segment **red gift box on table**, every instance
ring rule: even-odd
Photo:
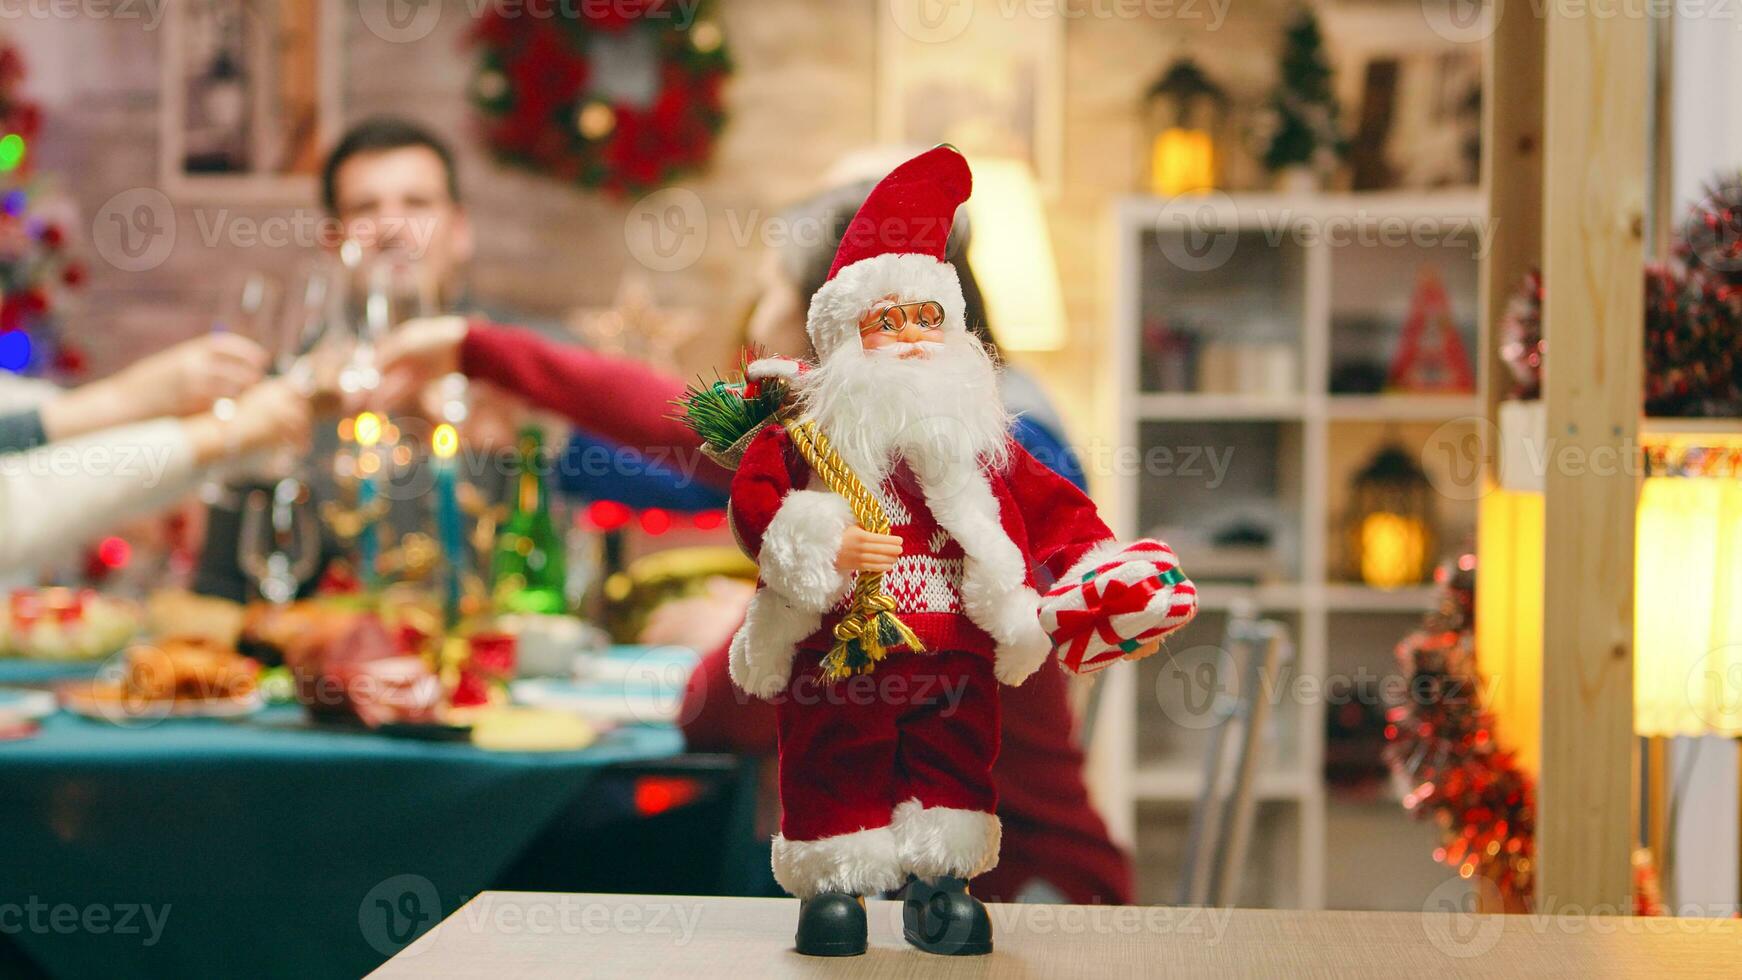
[[[1091,568],[1056,583],[1040,601],[1041,624],[1054,641],[1061,663],[1075,674],[1093,673],[1186,625],[1196,613],[1198,600],[1195,586],[1184,575],[1173,552],[1162,542],[1147,540],[1131,544]]]

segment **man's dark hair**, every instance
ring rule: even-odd
[[[437,155],[444,167],[448,193],[456,205],[460,200],[457,171],[452,151],[446,142],[421,125],[399,117],[381,116],[365,120],[351,127],[328,154],[322,172],[322,200],[327,212],[337,214],[337,198],[336,177],[339,169],[348,159],[359,154],[387,151],[410,147],[425,147]]]

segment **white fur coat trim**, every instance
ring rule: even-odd
[[[758,561],[761,576],[768,587],[786,597],[797,608],[822,614],[836,605],[851,585],[851,575],[835,569],[844,532],[856,523],[850,506],[844,498],[829,491],[793,490],[784,498],[764,534]]]
[[[820,627],[823,615],[796,607],[789,599],[768,589],[760,589],[753,595],[742,624],[731,641],[728,662],[730,678],[738,688],[766,701],[785,691],[789,683],[797,645]]]
[[[872,304],[886,295],[894,295],[902,302],[937,301],[944,309],[945,331],[966,331],[965,302],[955,267],[920,253],[889,253],[862,259],[841,269],[813,295],[808,309],[806,329],[820,360],[825,360],[837,350],[859,344],[859,319]]]
[[[1001,822],[995,814],[947,807],[923,807],[918,800],[909,800],[896,806],[891,827],[902,870],[924,879],[934,879],[943,875],[971,878],[992,869],[997,864],[1001,841]]]
[[[871,896],[900,887],[905,880],[892,829],[886,826],[809,841],[794,841],[776,834],[772,848],[772,870],[777,883],[789,893],[801,899],[807,899],[824,892],[842,892],[852,895]]]
[[[1113,538],[1108,538],[1092,547],[1056,581],[1061,584],[1079,582],[1085,574],[1118,556],[1127,546]]]
[[[925,499],[939,525],[962,546],[965,556],[962,590],[963,608],[973,622],[989,634],[996,644],[994,674],[1002,684],[1019,685],[1036,671],[1052,650],[1052,642],[1039,625],[1039,595],[1026,584],[1027,572],[1024,555],[1007,534],[1000,518],[1000,510],[983,467],[968,474],[943,477],[925,471],[931,468],[917,463],[915,468]]]

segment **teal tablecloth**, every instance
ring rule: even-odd
[[[49,719],[33,739],[0,744],[0,944],[11,943],[54,976],[359,976],[401,946],[412,928],[426,928],[481,889],[607,764],[667,757],[682,751],[681,734],[666,725],[615,729],[586,751],[548,754],[488,754],[463,743],[409,742],[368,733],[309,727],[297,709],[279,707],[244,722],[178,720],[127,730],[62,714]],[[26,679],[0,675],[0,684]]]
[[[11,658],[0,658],[0,685],[45,686],[62,681],[86,678],[96,675],[103,662],[76,661],[70,662],[39,661]]]

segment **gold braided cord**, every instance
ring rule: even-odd
[[[883,591],[883,572],[859,572],[849,610],[834,629],[835,643],[822,663],[824,680],[833,682],[856,674],[869,673],[892,647],[905,646],[915,653],[925,651],[915,634],[895,614],[895,601]],[[847,501],[857,523],[871,533],[888,534],[891,525],[879,501],[847,465],[812,419],[798,422],[784,420],[785,427],[796,448],[829,489]]]

